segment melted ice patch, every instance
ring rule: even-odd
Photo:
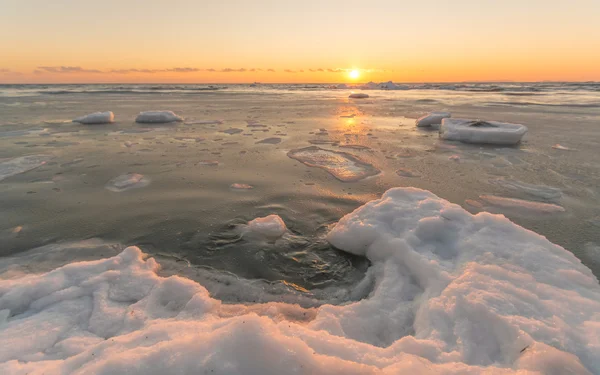
[[[36,168],[46,163],[51,157],[47,155],[29,155],[6,160],[0,162],[0,181],[1,181],[11,176],[23,173]]]
[[[111,191],[116,192],[121,192],[132,189],[141,188],[149,185],[150,181],[147,177],[137,173],[128,173],[116,177],[110,180],[105,186],[105,188]]]
[[[540,185],[530,184],[520,181],[508,179],[492,179],[488,181],[492,184],[497,185],[510,190],[522,192],[535,197],[552,200],[559,199],[562,195],[561,189]]]
[[[555,204],[512,198],[503,197],[492,195],[482,195],[479,198],[485,203],[486,208],[494,208],[504,210],[509,213],[538,214],[554,214],[567,211],[563,207]]]
[[[312,146],[300,149],[292,150],[287,153],[289,157],[297,160],[309,166],[324,169],[340,181],[347,182],[354,182],[372,176],[377,175],[380,171],[373,166],[361,160],[352,154],[323,149],[316,146]]]

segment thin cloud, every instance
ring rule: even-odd
[[[320,68],[316,69],[309,69],[310,72],[324,72],[324,69]]]
[[[183,67],[175,67],[177,68],[167,69],[167,71],[172,72],[184,73],[197,72],[201,71],[202,70],[197,68]]]
[[[267,72],[277,72],[273,69],[267,69]]]
[[[297,73],[297,71],[289,69],[285,69],[284,72],[289,73]]]
[[[6,69],[2,68],[4,69],[0,69],[0,73],[7,73],[12,71],[10,69]]]
[[[221,69],[220,72],[228,73],[231,72],[245,72],[248,70],[244,68],[235,69],[229,68],[224,68],[226,69]]]
[[[344,69],[336,68],[334,69],[330,68],[326,70],[329,72],[336,73],[342,73],[348,71],[348,69]]]
[[[81,67],[77,66],[41,66],[36,69],[43,71],[51,73],[102,73],[102,71],[95,69],[85,69]]]

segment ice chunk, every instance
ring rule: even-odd
[[[504,123],[492,121],[489,122],[485,121],[448,118],[444,118],[440,127],[440,137],[447,140],[460,141],[466,143],[477,143],[507,145],[514,145],[520,142],[527,131],[527,127],[518,124]]]
[[[287,229],[285,224],[283,220],[277,215],[272,214],[265,217],[259,218],[254,219],[248,223],[248,227],[251,232],[259,234],[267,237],[274,238],[281,237],[285,233]]]
[[[353,93],[349,95],[349,98],[358,99],[370,98],[369,97],[369,95],[365,93]]]
[[[240,183],[234,183],[230,185],[230,188],[234,190],[250,190],[255,188],[252,185]]]
[[[0,278],[0,373],[5,374],[238,374],[458,374],[600,374],[600,286],[594,276],[573,254],[501,216],[484,213],[474,215],[422,189],[390,189],[382,198],[368,203],[342,218],[326,237],[332,245],[344,251],[367,257],[371,263],[363,281],[352,290],[357,298],[349,303],[304,308],[295,303],[284,303],[290,292],[281,293],[276,303],[225,303],[213,297],[203,285],[180,276],[160,277],[158,263],[133,246],[108,259],[74,262],[49,272],[27,273],[26,266],[11,275],[11,269],[23,261],[34,266],[52,261],[58,253],[0,258],[0,274],[9,276]],[[222,277],[211,282],[242,300],[258,281]],[[59,256],[60,261],[74,259],[75,249]],[[105,250],[85,250],[86,260]],[[332,288],[326,291],[334,296],[340,289]],[[308,296],[312,291],[297,292]],[[235,280],[236,288],[228,287]]]
[[[559,144],[556,144],[551,147],[554,149],[566,151],[571,151],[574,150],[568,147],[563,146]]]
[[[518,191],[523,192],[536,197],[547,199],[557,199],[561,197],[562,193],[560,189],[555,188],[542,185],[529,184],[524,182],[508,179],[492,179],[488,181],[492,184],[500,186],[514,191]]]
[[[116,192],[120,192],[132,189],[145,187],[150,184],[150,180],[144,176],[140,174],[134,173],[128,173],[116,177],[110,180],[105,186],[105,188],[111,191]]]
[[[73,120],[73,122],[77,122],[83,124],[105,124],[114,122],[114,114],[110,110],[106,112],[97,112],[80,117]]]
[[[380,171],[371,165],[361,160],[352,154],[323,149],[316,146],[311,146],[305,148],[292,150],[288,152],[288,156],[301,162],[309,166],[324,169],[340,181],[347,182],[354,182],[379,173]]]
[[[396,170],[396,174],[397,174],[402,177],[409,177],[411,178],[416,177],[420,177],[420,176],[409,169],[403,168],[399,168],[401,169]]]
[[[0,181],[1,181],[11,176],[23,173],[36,168],[46,163],[51,157],[47,155],[29,155],[6,160],[0,160]]]
[[[424,116],[423,116],[416,120],[416,127],[430,127],[436,129],[441,125],[442,119],[451,117],[451,112],[432,112]]]
[[[177,115],[171,111],[146,111],[140,113],[137,117],[135,121],[138,123],[164,123],[179,122],[183,121],[183,118]]]
[[[489,205],[501,209],[513,210],[518,213],[551,214],[565,212],[565,209],[561,206],[555,204],[532,201],[524,200],[520,199],[503,197],[491,195],[480,195],[480,199]]]

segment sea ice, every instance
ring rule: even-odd
[[[520,142],[527,131],[527,127],[518,124],[504,123],[492,121],[485,121],[449,118],[443,118],[440,128],[440,137],[447,140],[460,141],[466,143],[477,143],[507,145],[514,145]]]
[[[282,138],[276,137],[269,137],[271,138],[266,138],[255,143],[258,144],[278,144],[281,142]]]
[[[410,177],[408,178],[420,177],[420,176],[409,169],[403,168],[399,168],[401,169],[396,170],[396,174],[402,177]]]
[[[114,122],[114,114],[110,110],[106,112],[97,112],[80,117],[73,120],[73,122],[84,124],[105,124]]]
[[[144,176],[140,174],[134,173],[128,173],[116,177],[110,180],[105,186],[105,188],[111,191],[116,192],[121,192],[132,189],[144,187],[150,184],[150,180]]]
[[[164,123],[179,122],[183,121],[183,118],[177,115],[171,111],[147,111],[145,112],[141,112],[137,117],[135,121],[138,123]]]
[[[529,184],[521,181],[506,179],[500,178],[502,179],[493,179],[489,180],[490,183],[496,185],[515,191],[523,192],[530,195],[537,197],[551,200],[558,199],[563,195],[560,189],[541,185]]]
[[[231,135],[238,134],[243,132],[243,129],[235,128],[231,128],[221,131],[222,132]]]
[[[444,118],[451,118],[451,112],[432,112],[423,116],[416,120],[416,127],[430,127],[436,129],[438,129],[441,123]]]
[[[358,99],[370,98],[369,97],[369,95],[364,93],[353,93],[349,95],[349,98]]]
[[[292,150],[287,154],[289,157],[297,160],[309,166],[324,169],[340,181],[347,182],[354,182],[379,173],[380,171],[373,166],[361,160],[352,154],[323,149],[316,146],[311,146],[305,148]]]
[[[234,190],[250,190],[255,188],[252,185],[240,183],[234,183],[230,185],[230,188]]]
[[[280,237],[285,233],[287,229],[285,224],[283,220],[277,215],[272,214],[265,217],[259,218],[254,219],[248,223],[248,229],[253,233],[259,234],[271,238],[276,238]]]
[[[45,262],[57,256],[68,261],[75,255],[58,253],[0,258],[0,287],[0,374],[136,374],[145,375],[184,374],[316,374],[320,375],[463,374],[600,374],[600,286],[591,271],[568,251],[496,214],[482,213],[474,215],[426,191],[412,188],[396,188],[342,218],[326,237],[334,247],[370,259],[370,268],[351,292],[363,297],[348,303],[305,308],[295,303],[225,303],[211,296],[205,287],[181,276],[159,277],[159,264],[134,245],[107,259],[74,262],[50,271],[35,268],[39,258]],[[24,261],[35,266],[11,271]],[[222,278],[224,290],[233,278]],[[234,288],[232,294],[250,290]],[[86,256],[99,253],[86,250]]]
[[[23,173],[36,168],[46,163],[51,157],[47,155],[29,155],[6,160],[0,160],[0,181],[1,181],[11,176]]]

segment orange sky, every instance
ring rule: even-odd
[[[361,73],[357,81],[436,82],[479,81],[600,80],[600,23],[596,20],[600,10],[599,0],[504,0],[428,0],[412,1],[390,0],[332,0],[326,1],[240,0],[202,1],[180,0],[96,0],[82,1],[60,0],[0,0],[0,83],[139,82],[187,82],[191,83],[262,82],[350,82],[348,70],[356,69]]]

